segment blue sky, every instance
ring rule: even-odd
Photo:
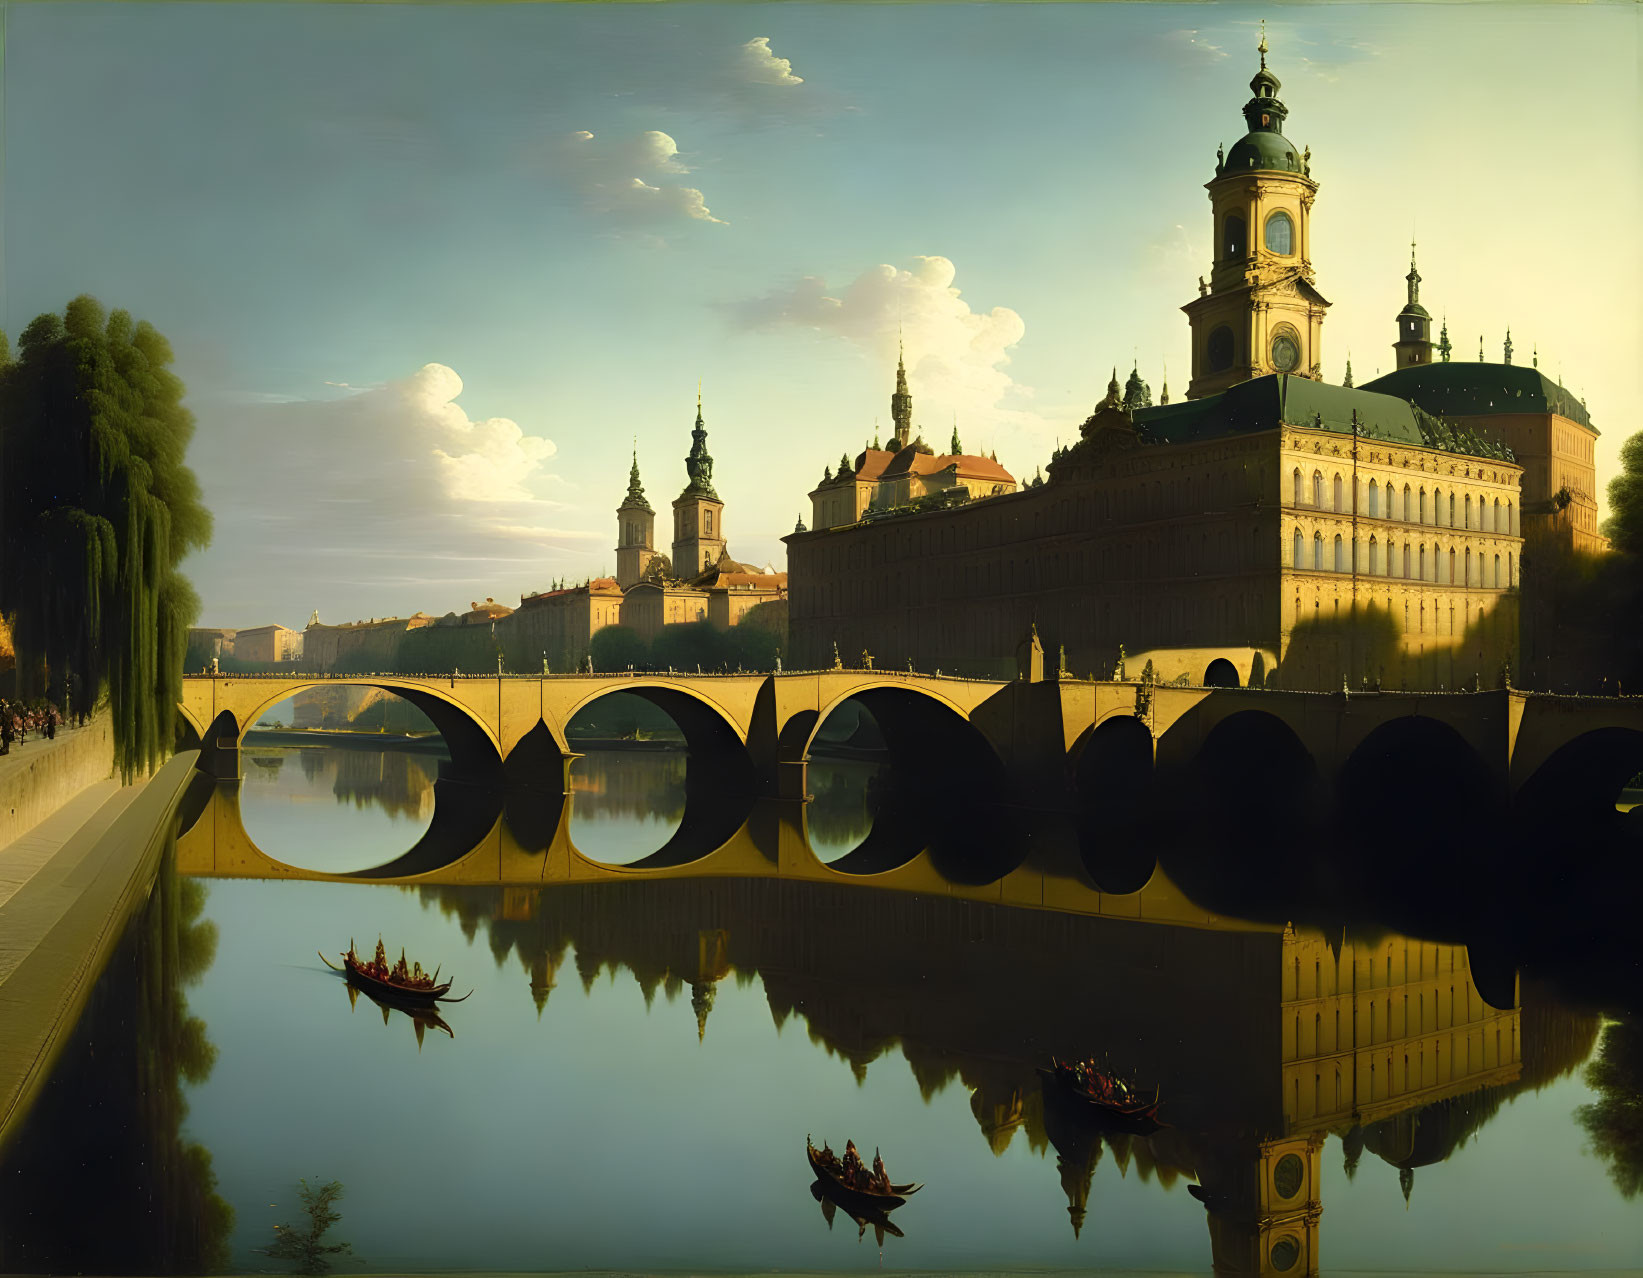
[[[1339,380],[1349,349],[1360,380],[1388,367],[1412,229],[1420,237],[1424,303],[1447,318],[1460,355],[1497,357],[1503,332],[1589,401],[1605,478],[1639,408],[1643,116],[1637,6],[1477,6],[875,5],[12,5],[5,35],[4,327],[10,332],[83,290],[151,320],[172,339],[200,426],[191,457],[218,520],[215,545],[189,562],[210,625],[299,624],[455,608],[614,568],[614,516],[634,439],[658,519],[680,487],[699,377],[733,554],[782,564],[782,544],[821,471],[887,419],[898,326],[905,332],[918,422],[940,443],[952,431],[1027,476],[1101,397],[1111,365],[1137,359],[1156,393],[1167,360],[1176,396],[1188,380],[1186,302],[1208,262],[1208,181],[1216,145],[1237,140],[1263,14],[1294,142],[1314,153],[1313,261],[1332,310],[1324,331],[1324,374]]]

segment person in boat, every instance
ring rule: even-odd
[[[863,1165],[859,1153],[851,1140],[847,1142],[843,1160],[843,1175],[846,1184],[852,1188],[857,1187],[864,1171]]]

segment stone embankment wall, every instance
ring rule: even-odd
[[[90,720],[85,727],[60,733],[54,741],[33,738],[0,759],[0,848],[26,833],[86,787],[109,777],[113,770],[112,719],[103,711]]]

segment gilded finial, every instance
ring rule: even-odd
[[[1258,51],[1261,56],[1261,68],[1266,69],[1266,55],[1269,50],[1266,35],[1264,17],[1261,21],[1261,37],[1258,46]]]

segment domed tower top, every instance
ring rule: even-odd
[[[1258,49],[1261,59],[1260,68],[1250,82],[1253,97],[1244,105],[1243,112],[1249,132],[1234,146],[1217,168],[1217,175],[1242,173],[1254,170],[1276,170],[1305,174],[1309,166],[1307,157],[1298,154],[1281,132],[1289,111],[1277,95],[1282,83],[1266,66],[1267,43],[1264,31]]]

